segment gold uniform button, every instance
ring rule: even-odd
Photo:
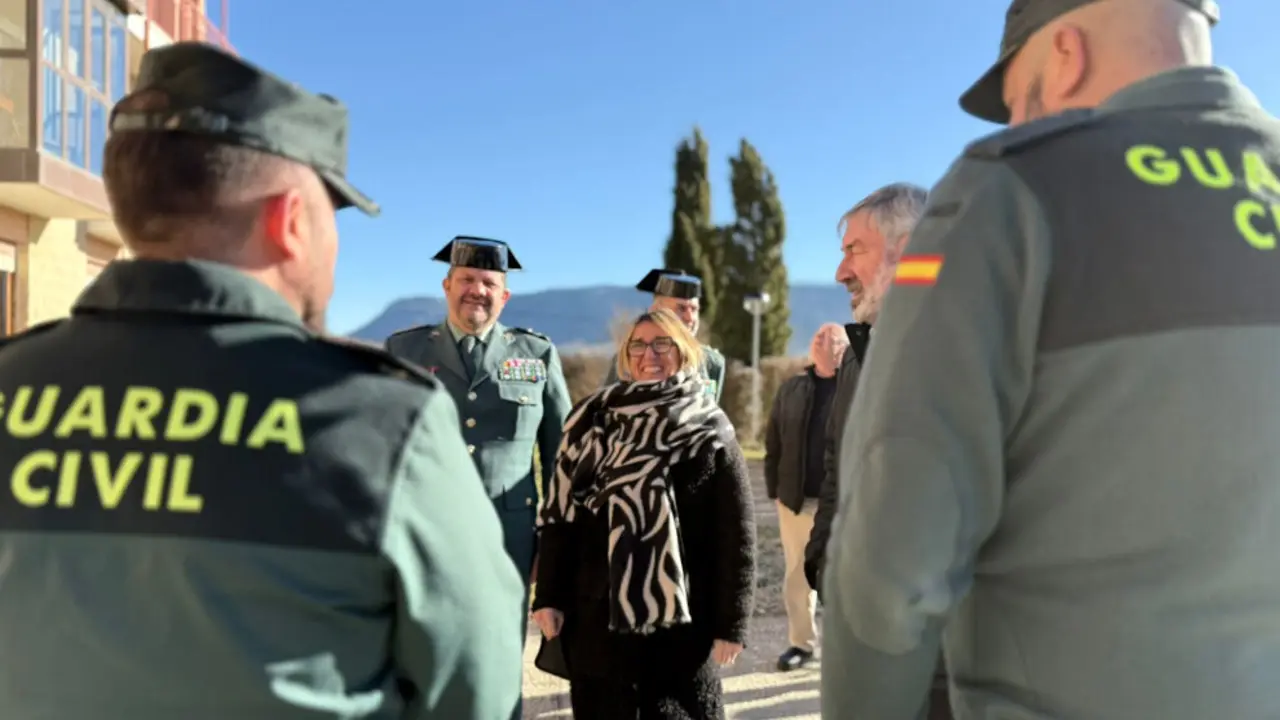
[[[475,445],[469,445],[468,444],[467,449],[470,454],[474,454],[476,449]]]
[[[473,392],[469,392],[467,396],[467,400],[473,401],[477,399],[477,393]]]
[[[469,418],[464,422],[468,428],[474,428],[476,425],[476,420],[473,418]]]

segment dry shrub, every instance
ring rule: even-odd
[[[612,360],[611,356],[595,353],[574,353],[562,356],[562,367],[572,402],[576,403],[601,387],[607,375]]]
[[[759,447],[763,441],[763,436],[751,437],[751,388],[754,371],[740,361],[731,361],[726,369],[725,387],[722,394],[721,405],[737,430],[740,443],[745,447]],[[802,357],[773,357],[761,359],[761,387],[760,434],[764,432],[775,395],[782,382],[804,369],[807,361]]]
[[[737,430],[739,441],[746,447],[760,447],[763,437],[751,437],[751,397],[752,369],[738,361],[730,361],[726,368],[724,385],[720,404]],[[562,356],[563,370],[572,400],[576,403],[584,397],[600,388],[610,368],[612,357],[597,353],[572,353]],[[782,382],[803,370],[807,361],[802,357],[774,357],[761,360],[761,402],[760,431],[764,431],[775,395]]]

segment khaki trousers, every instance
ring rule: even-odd
[[[817,507],[817,499],[807,497],[800,513],[795,513],[780,502],[776,502],[779,521],[779,533],[784,556],[785,568],[783,587],[784,602],[788,621],[789,642],[791,646],[811,652],[817,649],[817,632],[815,618],[817,594],[809,585],[804,573],[804,551],[814,525],[814,518]]]

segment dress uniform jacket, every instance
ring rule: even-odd
[[[417,327],[391,335],[385,344],[389,352],[425,367],[436,375],[456,402],[462,427],[462,437],[502,522],[508,552],[528,584],[537,542],[534,527],[538,498],[534,462],[536,448],[542,478],[550,475],[571,404],[558,353],[548,337],[526,329],[508,327],[496,322],[485,339],[485,353],[479,372],[470,380],[455,338],[447,324]]]
[[[704,357],[700,371],[703,378],[708,384],[708,392],[712,393],[718,402],[722,396],[726,367],[725,357],[718,351],[708,346],[702,345]],[[611,359],[608,372],[603,385],[608,385],[618,382],[617,364],[617,358],[615,354]]]
[[[76,303],[71,317],[4,341],[0,351],[0,593],[0,644],[7,659],[0,677],[0,717],[8,719],[301,720],[321,717],[506,720],[521,691],[521,585],[500,544],[500,530],[459,436],[456,411],[439,381],[377,349],[334,342],[313,335],[279,295],[230,267],[204,262],[119,261],[108,267]]]
[[[1280,124],[1230,72],[1215,68],[1188,68],[1161,74],[1123,89],[1098,109],[1072,112],[1006,130],[973,145],[935,188],[900,265],[911,269],[885,299],[842,445],[839,510],[827,565],[822,698],[835,717],[913,718],[928,685],[942,633],[957,717],[1193,720],[1280,717],[1280,687],[1270,669],[1280,667],[1280,482],[1280,384],[1275,382],[1280,340]]]

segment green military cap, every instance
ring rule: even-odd
[[[960,106],[966,112],[980,119],[1006,125],[1010,120],[1010,111],[1003,100],[1003,85],[1006,69],[1014,57],[1034,34],[1054,20],[1069,12],[1099,0],[1014,0],[1007,12],[999,55],[995,64],[960,97]],[[1220,20],[1220,9],[1215,0],[1176,0],[1204,14],[1212,25]]]
[[[279,156],[311,167],[325,181],[338,209],[354,206],[370,216],[379,215],[380,207],[346,180],[349,120],[347,107],[334,97],[310,92],[213,45],[197,42],[180,42],[147,51],[143,56],[134,90],[113,108],[110,123],[111,132],[174,132],[204,135],[235,145]],[[134,101],[145,92],[146,102]]]

